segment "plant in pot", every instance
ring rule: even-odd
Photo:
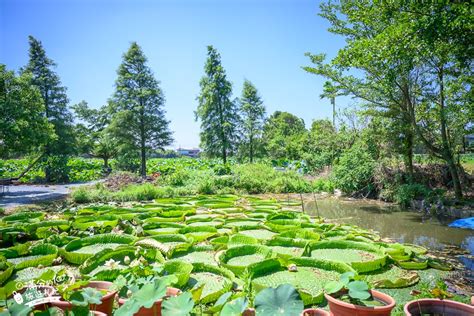
[[[77,281],[71,284],[67,283],[57,287],[57,291],[61,296],[61,300],[51,302],[52,306],[57,307],[65,311],[73,310],[74,306],[82,306],[85,304],[89,310],[103,313],[107,315],[112,315],[114,300],[117,292],[110,288],[113,283],[104,281],[94,281],[80,280],[82,281]]]
[[[404,309],[405,315],[409,316],[428,315],[474,315],[474,306],[453,300],[460,298],[455,296],[447,291],[447,285],[440,279],[433,288],[426,286],[422,286],[421,291],[412,291],[412,294],[416,296],[418,299],[409,302],[405,304]],[[446,299],[451,297],[451,300]]]
[[[178,296],[180,290],[168,287],[177,282],[177,277],[173,275],[160,277],[151,277],[138,279],[131,285],[126,286],[128,294],[132,294],[127,299],[119,301],[120,306],[116,311],[114,315],[119,316],[128,316],[132,315],[147,316],[162,316],[162,309],[164,315],[188,315],[194,306],[194,302],[190,293],[184,293]],[[129,290],[134,288],[136,291]]]
[[[365,282],[360,280],[358,276],[353,272],[347,272],[342,274],[339,281],[333,281],[326,284],[325,289],[325,297],[329,304],[331,314],[341,316],[350,316],[357,315],[362,316],[366,315],[377,316],[391,315],[391,310],[395,307],[395,302],[393,298],[385,294],[378,291],[369,289],[369,285]]]
[[[144,264],[139,260],[135,260],[130,263],[129,268],[123,270],[119,276],[115,279],[113,287],[118,293],[118,302],[121,307],[147,284],[166,283],[166,290],[164,295],[159,296],[160,293],[155,293],[157,298],[154,305],[149,308],[142,306],[137,313],[140,315],[157,315],[155,311],[160,311],[163,297],[172,297],[180,294],[181,290],[171,286],[182,286],[186,284],[189,279],[189,276],[193,267],[191,264],[182,261],[174,260],[169,261],[164,264],[151,264],[153,265]]]
[[[310,316],[314,315],[329,316],[329,314],[323,310],[310,308],[304,310],[303,302],[297,290],[292,286],[288,284],[284,284],[274,288],[267,288],[262,290],[255,296],[254,303],[254,308],[249,308],[251,299],[245,297],[242,292],[233,294],[230,292],[223,294],[216,302],[209,312],[215,313],[220,311],[220,316],[234,316],[239,315],[248,316],[281,315],[285,316],[298,315]]]

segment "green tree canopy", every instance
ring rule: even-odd
[[[44,115],[53,126],[55,137],[50,139],[45,148],[45,153],[47,161],[45,172],[47,181],[67,181],[66,162],[67,164],[67,155],[74,153],[75,149],[75,139],[73,131],[73,117],[68,108],[68,99],[66,93],[66,89],[61,83],[59,76],[53,70],[57,65],[47,57],[41,42],[33,37],[29,35],[29,63],[22,69],[22,73],[30,75],[31,83],[37,87],[43,100],[44,108]],[[53,158],[52,156],[59,156]]]
[[[146,157],[148,151],[160,149],[172,143],[172,134],[169,128],[169,122],[165,117],[164,105],[165,101],[163,93],[151,70],[147,65],[147,59],[139,45],[134,41],[128,50],[123,56],[123,60],[117,72],[116,88],[111,106],[113,113],[109,131],[118,145],[122,153],[126,152],[140,158],[140,174],[146,177]]]
[[[363,101],[374,115],[387,117],[399,123],[393,125],[403,137],[402,153],[405,155],[407,168],[413,173],[412,159],[415,140],[423,143],[432,155],[444,160],[449,168],[456,196],[461,198],[462,192],[458,166],[455,161],[456,144],[460,144],[466,130],[465,126],[470,119],[468,112],[472,81],[472,60],[466,52],[473,52],[466,35],[472,33],[472,14],[467,3],[434,2],[430,4],[414,2],[388,2],[372,5],[362,1],[349,1],[331,2],[321,4],[321,15],[330,22],[330,32],[344,36],[347,43],[330,63],[324,63],[325,55],[309,55],[314,65],[305,69],[310,72],[323,76],[330,80],[339,93],[351,95]]]
[[[239,136],[238,128],[240,119],[236,102],[231,101],[232,87],[231,83],[227,80],[225,71],[221,64],[221,59],[220,55],[214,47],[208,45],[208,57],[204,68],[205,73],[200,82],[201,91],[198,97],[198,106],[195,117],[201,121],[201,130],[200,135],[201,143],[201,147],[208,156],[213,157],[220,156],[225,164],[228,155],[234,152]]]
[[[292,114],[287,112],[276,111],[265,121],[263,137],[266,149],[269,155],[272,159],[290,159],[294,160],[301,159],[304,148],[304,143],[307,131],[303,120]]]
[[[78,136],[78,147],[80,152],[95,157],[103,159],[105,168],[109,168],[109,160],[117,154],[117,147],[108,129],[111,119],[111,112],[110,105],[104,106],[98,109],[90,108],[85,100],[72,106],[75,112],[76,116],[81,121],[76,126],[76,132]]]
[[[263,133],[263,128],[265,117],[265,108],[256,88],[249,80],[244,80],[242,95],[239,101],[242,121],[242,132],[244,140],[244,144],[241,146],[241,150],[249,157],[250,162],[253,162],[255,155],[261,152],[262,146],[261,138]]]
[[[54,137],[53,127],[44,115],[45,108],[39,90],[30,84],[31,78],[29,74],[23,74],[17,77],[13,71],[8,71],[5,65],[0,64],[0,158],[6,158],[38,152],[43,150],[44,145],[51,141]]]

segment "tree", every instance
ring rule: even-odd
[[[113,113],[109,131],[122,153],[132,154],[140,157],[140,175],[146,177],[146,159],[148,151],[160,149],[172,143],[172,134],[169,128],[169,121],[166,120],[164,106],[165,99],[162,91],[150,68],[146,65],[147,59],[139,45],[134,41],[128,50],[123,56],[123,60],[117,72],[116,88],[113,98],[112,109]]]
[[[297,160],[301,159],[305,144],[305,139],[307,132],[303,119],[299,118],[291,113],[276,111],[265,121],[263,138],[266,150],[272,159],[286,159]]]
[[[387,117],[398,122],[394,127],[398,129],[403,144],[402,151],[405,157],[405,163],[411,178],[413,174],[413,147],[416,140],[422,142],[432,155],[444,160],[449,168],[455,193],[458,198],[463,197],[459,174],[459,167],[455,162],[455,144],[460,143],[470,114],[466,111],[471,91],[472,68],[471,64],[472,48],[468,39],[470,20],[469,5],[438,2],[425,5],[414,2],[404,3],[399,2],[371,5],[361,2],[344,2],[338,3],[328,2],[321,5],[321,15],[331,23],[330,31],[345,37],[346,45],[329,64],[324,63],[324,55],[314,55],[308,54],[314,64],[314,67],[304,67],[308,71],[325,77],[333,82],[339,92],[353,96],[365,102],[372,114]]]
[[[208,57],[204,68],[205,73],[200,82],[201,91],[198,97],[198,107],[196,113],[196,120],[201,120],[201,133],[200,131],[201,146],[205,153],[211,157],[220,156],[225,164],[227,161],[227,156],[233,152],[237,143],[238,137],[239,115],[236,103],[231,101],[232,88],[231,83],[227,80],[225,71],[221,64],[221,58],[219,53],[212,46],[208,46]]]
[[[5,65],[0,64],[0,158],[6,158],[41,151],[43,146],[49,142],[54,136],[53,127],[44,115],[45,108],[40,94],[38,89],[30,84],[31,80],[30,76],[26,73],[17,77],[13,71],[8,71]]]
[[[263,128],[265,112],[265,108],[256,88],[249,80],[244,80],[242,95],[240,100],[240,106],[242,122],[242,130],[245,141],[245,148],[248,153],[251,164],[254,159],[255,154],[258,150],[259,145],[261,145],[261,137],[263,132]]]
[[[85,101],[84,101],[72,106],[75,112],[77,117],[82,121],[76,125],[77,134],[81,135],[80,140],[78,140],[80,151],[94,157],[103,159],[104,163],[104,168],[106,171],[109,167],[109,160],[117,154],[117,147],[110,134],[108,128],[111,118],[110,106],[104,106],[98,109],[91,109]]]
[[[39,89],[44,105],[44,114],[47,119],[54,127],[54,132],[56,137],[51,139],[45,146],[45,155],[48,161],[45,168],[46,181],[67,181],[66,167],[68,155],[74,152],[74,143],[75,141],[73,132],[72,115],[68,108],[68,99],[66,93],[66,88],[62,86],[58,75],[52,69],[57,66],[52,60],[47,57],[41,42],[29,35],[29,61],[22,71],[24,74],[28,73],[31,77],[31,83]]]

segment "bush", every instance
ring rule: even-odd
[[[360,193],[364,193],[368,194],[374,191],[374,187],[373,180],[376,163],[372,156],[360,145],[354,145],[342,155],[333,169],[332,176],[336,187],[342,191],[349,194]]]
[[[62,156],[52,156],[48,157],[45,163],[45,174],[47,178],[48,182],[59,183],[64,183],[69,182],[69,176],[70,168],[68,165],[68,156],[60,155]]]
[[[425,200],[430,203],[439,201],[443,202],[445,191],[440,189],[432,190],[424,185],[415,183],[416,184],[404,184],[397,187],[394,194],[394,201],[404,207],[410,206],[411,202],[415,200]]]
[[[315,180],[314,180],[312,184],[312,187],[314,191],[319,192],[323,192],[334,193],[335,188],[335,184],[334,183],[331,179],[325,178],[319,178]]]
[[[268,192],[270,183],[277,177],[277,172],[270,166],[262,164],[243,164],[234,166],[232,170],[234,181],[234,187],[238,190],[243,190],[248,193],[252,194],[263,193]]]

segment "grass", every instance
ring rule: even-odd
[[[83,186],[74,190],[71,195],[72,200],[76,203],[106,202],[113,201],[121,202],[132,201],[148,201],[156,199],[199,194],[244,194],[267,193],[286,193],[319,191],[323,189],[331,190],[330,180],[318,179],[314,182],[293,171],[280,172],[265,164],[243,164],[230,167],[230,174],[218,175],[212,170],[180,170],[161,177],[155,183],[131,184],[123,187],[117,191],[112,191],[101,183],[87,187]]]

